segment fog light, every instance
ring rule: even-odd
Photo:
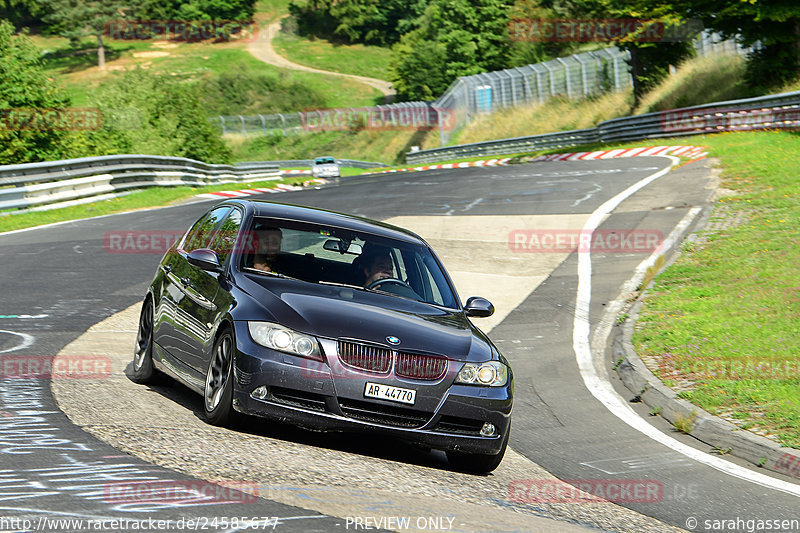
[[[268,394],[268,390],[266,386],[259,386],[251,392],[251,397],[260,400],[262,400],[266,398]]]
[[[495,426],[491,423],[486,422],[482,427],[480,431],[480,435],[483,436],[489,437],[490,436],[494,436],[496,432],[496,430]]]

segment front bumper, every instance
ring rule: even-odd
[[[331,178],[340,177],[340,168],[324,168],[320,169],[314,168],[316,169],[312,169],[312,173],[313,177],[324,178]]]
[[[437,384],[430,385],[423,382],[398,384],[417,390],[418,397],[424,397],[429,387],[443,390],[434,403],[427,402],[428,408],[418,408],[381,400],[357,397],[354,391],[362,391],[365,381],[382,381],[380,376],[371,376],[355,370],[350,377],[334,362],[335,373],[327,361],[322,363],[265,348],[251,341],[245,322],[237,322],[233,404],[235,409],[240,412],[290,423],[318,431],[376,431],[436,449],[485,454],[498,454],[509,425],[513,399],[513,377],[509,372],[509,383],[504,387],[483,387],[455,384],[445,385],[453,381],[449,374]],[[260,385],[268,388],[268,395],[263,399],[255,399],[249,394]],[[481,436],[480,429],[487,421],[497,428],[493,436]],[[327,358],[337,357],[326,350]]]

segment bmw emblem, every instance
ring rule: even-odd
[[[394,336],[387,336],[386,338],[387,342],[388,342],[393,345],[397,345],[401,342],[399,338]]]

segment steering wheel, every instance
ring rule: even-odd
[[[368,289],[372,289],[382,284],[387,283],[396,284],[408,289],[413,290],[408,284],[400,279],[396,278],[382,278],[384,279],[379,279],[369,284],[366,288]]]

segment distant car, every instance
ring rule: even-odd
[[[204,396],[204,418],[214,425],[226,425],[237,412],[280,420],[316,430],[365,430],[382,432],[446,452],[453,467],[469,471],[490,472],[500,463],[509,439],[514,383],[508,361],[468,317],[489,317],[495,309],[487,300],[474,296],[462,304],[443,265],[425,241],[407,230],[358,217],[312,208],[232,198],[204,214],[165,255],[144,298],[132,368],[135,382],[150,383],[159,370]]]
[[[336,159],[329,156],[316,158],[312,167],[312,176],[321,178],[340,177],[340,166]]]

